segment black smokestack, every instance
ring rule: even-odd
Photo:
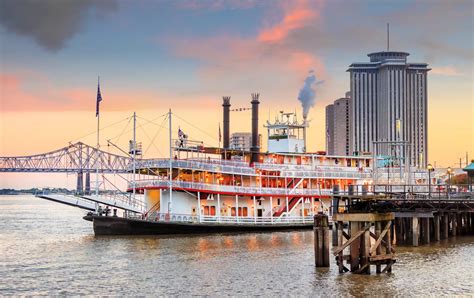
[[[229,149],[230,145],[230,105],[231,107],[230,100],[231,96],[223,96],[223,105],[222,103],[223,109],[223,148],[225,149]]]
[[[252,102],[251,100],[252,108],[252,141],[251,148],[252,154],[251,163],[259,162],[258,161],[259,157],[258,134],[258,121],[259,123],[258,115],[259,97],[259,93],[252,93]]]

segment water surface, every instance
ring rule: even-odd
[[[474,294],[474,275],[473,271],[474,237],[459,237],[445,240],[433,245],[414,248],[397,248],[398,262],[394,265],[392,274],[370,275],[339,274],[333,258],[330,269],[315,269],[314,264],[313,236],[311,231],[240,234],[236,235],[166,236],[145,236],[128,237],[94,236],[91,223],[82,219],[85,212],[79,209],[46,201],[30,196],[0,196],[0,295],[213,295],[322,295],[350,296],[373,295],[409,295]]]

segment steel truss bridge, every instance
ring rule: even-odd
[[[83,186],[83,174],[86,174],[86,191],[90,190],[90,173],[95,173],[98,168],[99,173],[108,174],[127,173],[131,168],[132,158],[110,153],[104,151],[90,146],[81,142],[77,142],[66,147],[53,151],[41,154],[27,156],[5,157],[0,157],[0,172],[25,172],[36,173],[40,172],[47,173],[78,173],[77,191],[82,192]]]

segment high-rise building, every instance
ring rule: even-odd
[[[350,152],[373,152],[374,141],[386,141],[390,142],[403,141],[408,142],[407,156],[400,156],[404,159],[408,158],[411,165],[424,167],[427,163],[428,150],[427,145],[427,73],[430,69],[426,63],[407,63],[408,52],[385,51],[368,54],[370,62],[354,63],[349,66],[350,78],[351,100],[350,117],[351,121],[350,130]],[[393,155],[393,147],[385,146],[376,153],[389,156]]]
[[[231,135],[230,140],[230,149],[246,151],[250,151],[251,146],[252,142],[252,133],[248,132],[236,132]],[[260,147],[261,139],[261,135],[259,133],[258,139],[258,143]]]
[[[350,92],[347,92],[345,97],[337,99],[334,103],[327,106],[326,109],[326,150],[329,155],[342,155],[346,156],[351,154],[350,149]]]

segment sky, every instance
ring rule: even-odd
[[[297,95],[309,71],[313,70],[317,78],[315,105],[309,112],[308,151],[325,150],[324,107],[349,91],[349,73],[345,71],[351,63],[368,61],[367,53],[386,50],[386,23],[390,23],[390,49],[409,52],[408,62],[427,62],[431,70],[428,76],[428,130],[429,162],[439,167],[459,166],[459,158],[474,157],[474,100],[473,93],[474,45],[474,2],[470,0],[437,1],[337,0],[303,0],[281,1],[233,0],[131,1],[109,0],[92,1],[52,0],[1,0],[0,9],[0,156],[20,156],[47,152],[66,146],[69,142],[82,141],[94,146],[96,125],[95,108],[98,75],[103,99],[100,106],[101,146],[106,149],[107,140],[112,140],[120,146],[125,146],[131,137],[131,114],[136,111],[138,118],[137,138],[146,149],[145,157],[165,156],[167,151],[167,125],[162,116],[172,109],[174,134],[179,127],[194,140],[201,140],[210,145],[218,145],[218,129],[222,114],[222,96],[231,96],[232,108],[250,107],[251,93],[260,92],[260,120],[274,119],[279,110],[302,112]],[[64,179],[49,175],[1,174],[0,187],[55,186],[64,183]],[[231,113],[231,132],[250,131],[250,111]]]

